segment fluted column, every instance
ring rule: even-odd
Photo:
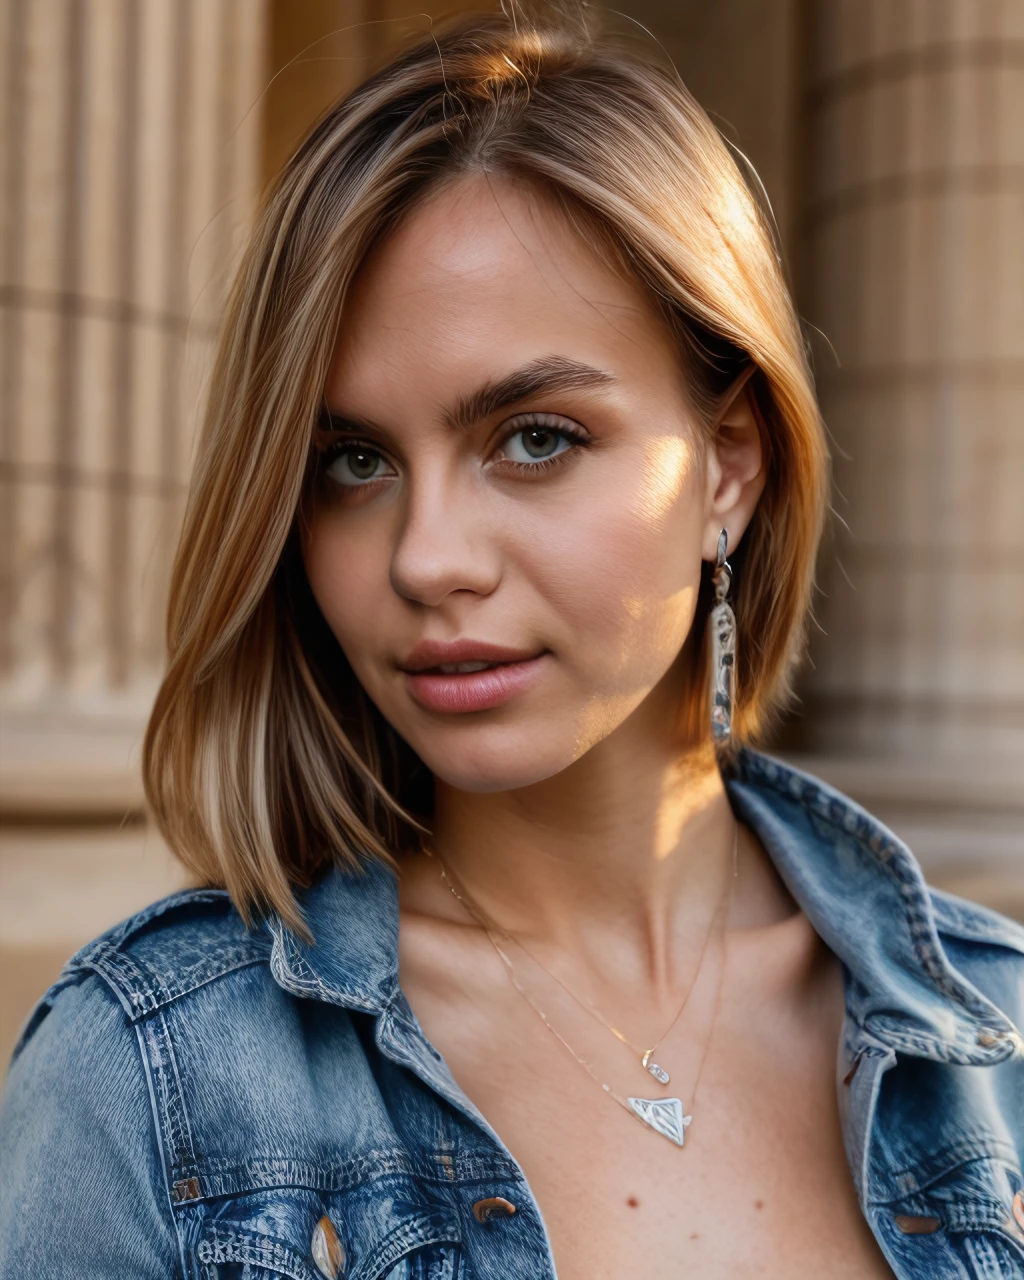
[[[806,121],[810,140],[804,230],[807,248],[805,313],[828,341],[817,342],[817,371],[825,416],[834,439],[837,513],[845,523],[825,558],[814,669],[807,684],[808,746],[828,759],[874,763],[877,783],[935,810],[932,834],[923,811],[914,819],[925,843],[940,848],[947,801],[984,846],[991,827],[992,847],[1024,849],[1021,800],[1003,784],[1024,774],[1024,5],[993,0],[816,0]],[[928,778],[947,789],[926,802]],[[1008,813],[1006,824],[993,819],[993,804]]]
[[[114,722],[136,735],[160,673],[167,575],[185,495],[196,409],[220,311],[224,283],[252,214],[259,176],[264,20],[262,0],[4,0],[3,23],[0,297],[3,597],[0,613],[0,703],[8,774],[26,764],[39,734],[46,735],[45,754],[60,754],[59,733],[81,729],[86,762],[102,753],[97,728]]]

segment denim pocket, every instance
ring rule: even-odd
[[[395,1196],[394,1185],[343,1192],[324,1192],[301,1188],[276,1188],[201,1202],[191,1208],[195,1280],[462,1280],[458,1221],[443,1209]],[[323,1246],[325,1225],[333,1240],[329,1250]]]
[[[923,1182],[910,1195],[881,1207],[881,1224],[893,1254],[898,1257],[911,1277],[954,1276],[980,1280],[1024,1280],[1024,1231],[1014,1217],[1014,1197],[1021,1190],[1022,1178],[1015,1159],[973,1154],[952,1163]]]
[[[234,1240],[204,1241],[197,1252],[202,1280],[325,1280],[325,1276],[306,1259],[282,1249],[279,1242],[267,1238],[250,1237]],[[337,1280],[394,1280],[465,1280],[460,1261],[460,1248],[453,1244],[420,1246],[393,1265],[389,1261],[386,1271],[376,1274],[364,1267],[339,1271]]]

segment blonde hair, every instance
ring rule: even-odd
[[[709,432],[724,393],[748,364],[769,479],[733,564],[739,648],[734,739],[757,742],[790,694],[793,665],[800,653],[827,490],[827,452],[805,351],[770,222],[716,129],[676,76],[609,36],[595,36],[566,22],[528,25],[490,14],[456,22],[406,51],[326,113],[285,166],[264,202],[227,305],[170,593],[167,672],[152,712],[144,748],[144,775],[151,809],[168,844],[202,882],[225,885],[245,917],[268,909],[303,930],[293,891],[335,863],[351,866],[413,846],[430,812],[430,776],[364,694],[313,602],[297,551],[297,522],[310,472],[311,442],[347,289],[369,250],[428,192],[467,173],[486,171],[534,184],[556,200],[581,236],[612,249],[621,268],[641,282],[679,342],[695,418]],[[681,713],[701,734],[708,723],[702,638],[710,594],[705,580],[689,640],[693,691]]]

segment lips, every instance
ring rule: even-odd
[[[467,663],[506,664],[526,661],[539,656],[540,650],[507,647],[480,640],[466,638],[448,642],[426,640],[420,641],[400,665],[401,669],[409,673],[414,673]]]
[[[422,640],[401,665],[412,698],[427,710],[447,714],[487,710],[503,704],[532,685],[540,673],[547,655],[544,651],[517,649],[469,639],[446,643]]]

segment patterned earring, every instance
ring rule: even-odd
[[[728,543],[728,531],[723,528],[719,536],[716,565],[712,579],[715,590],[715,604],[710,612],[708,621],[711,645],[711,723],[713,739],[716,745],[726,743],[731,736],[736,674],[736,619],[728,598],[732,580],[732,570],[726,558]]]

